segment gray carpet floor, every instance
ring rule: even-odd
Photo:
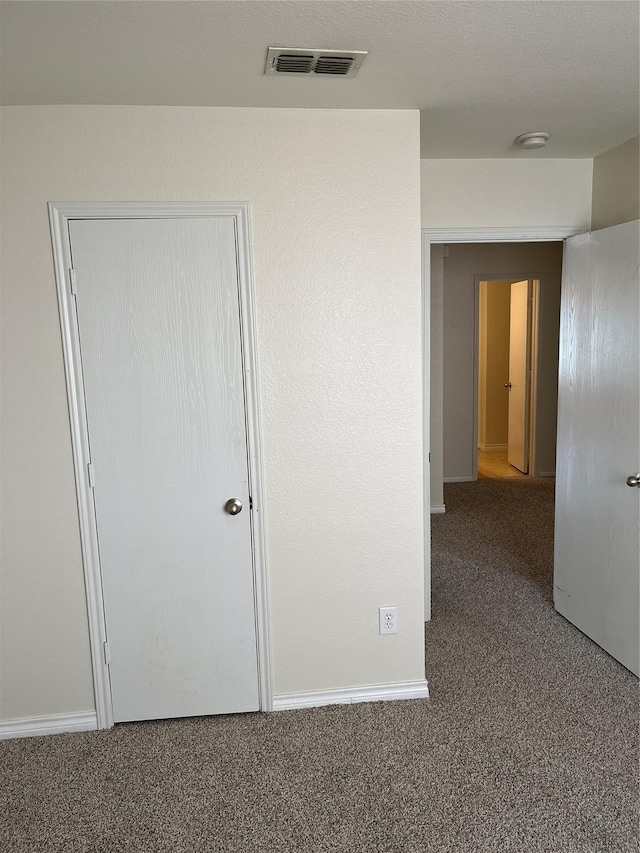
[[[553,853],[620,853],[638,850],[638,699],[636,679],[553,611],[551,597],[553,482],[525,478],[450,485],[446,490],[447,515],[433,517],[434,616],[426,628],[426,658],[431,700],[339,706],[300,711],[121,725],[110,731],[10,741],[0,744],[2,807],[0,814],[0,841],[10,853],[100,853],[170,851],[177,853],[463,853],[506,851]]]

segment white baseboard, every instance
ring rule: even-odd
[[[479,444],[479,449],[485,452],[504,452],[508,450],[508,444]]]
[[[444,483],[470,482],[477,480],[476,478],[467,474],[466,476],[446,477],[442,478]]]
[[[539,477],[554,477],[556,476],[556,472],[554,471],[541,471],[536,475]]]
[[[443,514],[447,511],[446,510],[444,503],[439,505],[431,505],[430,509],[430,513],[433,514]]]
[[[273,697],[273,711],[298,709],[337,704],[354,704],[364,702],[371,702],[395,700],[422,699],[429,699],[428,681],[420,681],[332,690],[294,694],[284,694]]]
[[[97,719],[95,711],[85,713],[67,714],[6,721],[0,722],[0,740],[27,737],[97,730]]]

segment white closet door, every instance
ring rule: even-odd
[[[206,218],[83,220],[70,221],[70,239],[77,286],[77,310],[84,382],[115,722],[257,710],[259,702],[243,371],[234,219],[227,217]],[[243,504],[237,516],[224,511],[226,502],[234,497]]]
[[[638,335],[640,288],[638,273],[640,233],[638,221],[567,239],[564,253],[560,339],[559,401],[557,457],[554,599],[557,610],[634,673],[639,674],[640,488],[627,485],[627,478],[640,472],[640,353]]]

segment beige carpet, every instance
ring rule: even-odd
[[[329,707],[306,711],[122,725],[108,731],[0,743],[1,778],[0,847],[10,853],[161,853],[482,853],[492,851],[555,853],[624,853],[638,850],[638,783],[637,680],[554,612],[551,605],[552,482],[513,478],[447,486],[447,515],[434,517],[434,618],[426,629],[427,673],[431,684],[432,700]]]

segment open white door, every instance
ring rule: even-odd
[[[529,469],[529,426],[531,305],[531,285],[528,280],[511,283],[510,333],[509,348],[509,382],[508,439],[508,462],[526,475]]]
[[[640,489],[634,484],[640,467],[640,374],[638,332],[640,297],[638,276],[640,232],[637,221],[567,239],[564,258],[561,311],[554,582],[554,601],[557,610],[627,668],[639,675]]]

